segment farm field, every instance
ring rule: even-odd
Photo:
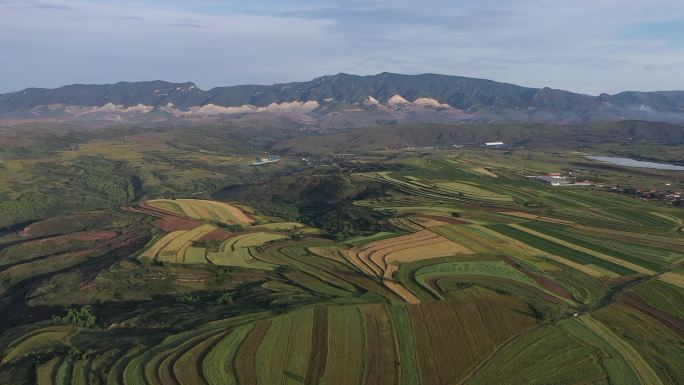
[[[178,199],[176,200],[153,200],[145,202],[148,205],[194,219],[206,220],[229,224],[229,223],[247,225],[255,221],[238,208],[227,203],[204,200],[190,199]]]
[[[52,214],[0,231],[0,384],[39,385],[295,385],[600,384],[675,385],[684,383],[684,311],[684,210],[675,206],[645,201],[587,186],[554,188],[524,177],[527,171],[554,172],[582,159],[580,155],[554,158],[537,152],[478,150],[420,152],[384,150],[328,164],[294,168],[296,158],[269,168],[249,170],[239,155],[194,152],[161,141],[147,149],[159,155],[168,150],[170,163],[209,173],[245,173],[245,183],[233,181],[197,195],[221,179],[210,177],[184,193],[172,194],[160,178],[145,192],[122,199],[114,206]],[[140,138],[133,136],[126,143],[92,142],[58,155],[66,162],[100,154],[141,167],[150,156]],[[634,180],[653,180],[647,175],[635,174]]]

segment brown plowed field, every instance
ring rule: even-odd
[[[394,350],[395,342],[388,314],[383,304],[375,304],[360,307],[364,322],[366,338],[366,357],[364,379],[364,385],[395,384],[397,381],[397,375]]]
[[[480,288],[478,295],[471,298],[463,297],[457,301],[451,302],[434,301],[408,306],[415,343],[417,363],[422,384],[439,385],[450,385],[456,383],[507,340],[535,326],[536,321],[523,301],[510,296],[498,295]]]
[[[305,385],[317,385],[323,376],[326,367],[328,352],[328,310],[326,306],[317,306],[314,310],[314,316],[311,347],[309,362],[305,379]]]
[[[166,216],[152,222],[153,225],[167,232],[175,231],[180,230],[189,230],[200,226],[202,222],[178,217],[174,216]]]
[[[257,385],[257,381],[256,354],[270,326],[271,320],[267,319],[256,322],[255,326],[250,332],[239,348],[235,360],[236,376],[240,385]]]
[[[198,242],[217,241],[222,241],[230,238],[236,235],[230,232],[226,231],[222,229],[216,229],[206,234],[200,238],[197,239]]]
[[[570,300],[574,300],[571,292],[562,286],[539,274],[525,270],[517,263],[513,260],[505,256],[501,258],[508,264],[517,270],[528,276],[536,282],[541,286],[547,290],[561,297]]]

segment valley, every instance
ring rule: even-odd
[[[0,0],[0,339],[0,385],[684,385],[684,4],[684,0],[577,1],[214,1]]]
[[[684,381],[684,313],[684,210],[676,205],[645,200],[598,185],[682,191],[684,174],[680,171],[627,168],[586,159],[597,152],[619,156],[629,153],[648,160],[681,160],[681,143],[663,144],[651,136],[637,144],[615,140],[599,144],[575,143],[572,138],[583,127],[398,127],[390,140],[405,139],[400,147],[381,140],[388,127],[369,128],[365,137],[350,141],[356,129],[310,132],[296,128],[241,124],[192,127],[109,125],[56,130],[35,124],[1,132],[0,253],[0,383],[49,385],[346,384],[678,384]],[[528,176],[563,172],[593,182],[592,186],[549,186]],[[596,137],[624,129],[656,135],[641,123],[622,123],[591,130]],[[279,153],[280,161],[258,166],[251,164],[266,153]],[[486,148],[479,144],[497,138],[513,145],[509,148]],[[561,139],[534,138],[536,129],[555,133]],[[682,133],[682,127],[663,125],[670,133]]]

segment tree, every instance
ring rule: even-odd
[[[176,297],[176,302],[182,304],[196,304],[201,301],[200,300],[199,296],[193,296],[189,294],[185,294]]]
[[[94,315],[92,307],[88,305],[85,305],[79,310],[73,308],[69,308],[65,309],[67,313],[64,317],[56,316],[53,317],[53,321],[68,325],[79,327],[88,328],[95,326],[96,322],[96,316]]]
[[[303,231],[301,227],[293,226],[288,230],[288,236],[293,240],[300,240],[303,236]]]

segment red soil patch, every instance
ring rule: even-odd
[[[129,207],[128,210],[160,218],[151,223],[155,226],[167,232],[182,230],[189,230],[200,226],[203,222],[185,217],[170,211],[157,208],[143,203],[135,207]]]
[[[433,215],[421,215],[420,217],[443,222],[451,224],[470,224],[470,222],[452,217],[441,216]]]
[[[541,286],[545,289],[563,298],[570,300],[574,300],[571,292],[562,286],[558,284],[539,274],[532,272],[526,272],[526,274]]]
[[[525,270],[518,263],[506,256],[503,256],[502,259],[508,264],[517,270],[528,276],[536,282],[545,289],[561,297],[570,300],[574,300],[571,292],[562,286],[539,274]]]
[[[217,241],[222,241],[230,238],[234,236],[234,234],[230,232],[226,231],[222,229],[216,229],[211,232],[206,234],[202,237],[197,240],[198,242]]]
[[[74,241],[81,242],[107,241],[113,239],[120,235],[119,232],[112,230],[105,230],[103,231],[91,231],[67,234],[26,241],[27,242],[21,243],[26,245],[39,244],[55,244],[53,245],[67,244]]]
[[[681,338],[684,338],[684,321],[675,316],[666,313],[647,304],[642,302],[633,295],[629,293],[622,295],[621,301],[625,304],[645,314],[658,321],[676,334]]]
[[[112,230],[107,230],[105,231],[98,231],[92,232],[78,233],[67,235],[65,237],[84,242],[93,241],[109,240],[118,236],[120,234],[116,231]]]
[[[201,222],[179,217],[175,216],[166,216],[152,222],[153,225],[167,232],[182,230],[188,230],[193,229],[201,225]]]

